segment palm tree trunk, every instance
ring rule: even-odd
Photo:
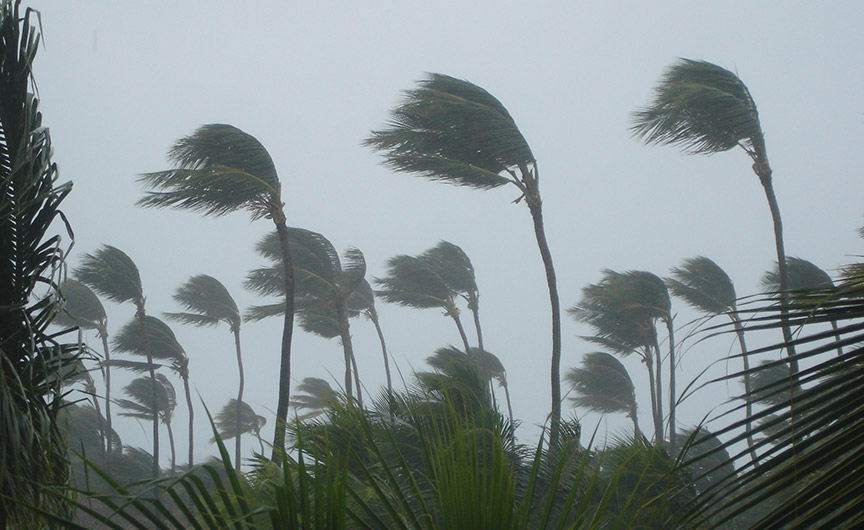
[[[505,399],[507,404],[509,421],[512,429],[514,424],[514,420],[509,391],[509,387],[505,378],[504,383]]]
[[[656,389],[656,381],[655,379],[652,355],[643,356],[643,361],[647,369],[649,377],[649,391],[651,398],[652,412],[652,416],[654,427],[654,436],[655,442],[661,440],[663,436],[662,413],[659,412],[657,403],[658,397]]]
[[[664,319],[666,324],[669,343],[669,372],[670,376],[669,385],[669,399],[670,417],[669,421],[670,449],[670,453],[674,455],[676,450],[676,435],[677,431],[676,424],[676,378],[675,374],[676,366],[676,358],[673,323],[671,315]]]
[[[628,415],[631,419],[633,423],[634,429],[634,439],[640,439],[643,435],[639,426],[638,421],[638,409],[635,400],[630,404],[630,409]]]
[[[387,351],[384,335],[380,326],[377,313],[373,307],[368,310],[368,314],[374,325],[381,345],[387,383],[388,395],[392,395],[392,387],[391,374],[389,364],[389,357]]]
[[[274,440],[271,455],[271,460],[277,463],[281,463],[280,455],[284,450],[288,410],[290,402],[291,350],[294,314],[294,273],[289,244],[289,236],[283,213],[279,210],[274,220],[279,238],[284,270],[284,288],[286,299],[281,347],[279,383]]]
[[[469,299],[469,309],[472,311],[478,343],[478,349],[485,351],[482,334],[479,316],[479,299],[475,296],[471,296]]]
[[[458,314],[458,310],[448,311],[455,323],[457,327],[465,349],[466,355],[470,355],[470,346],[465,331]]]
[[[746,424],[745,428],[746,438],[751,459],[754,465],[758,467],[758,457],[754,447],[755,443],[752,434],[752,417],[753,413],[752,400],[752,386],[748,350],[746,345],[744,329],[737,314],[730,311],[729,316],[732,321],[737,336],[741,351],[744,374],[743,380],[745,389],[745,404]]]
[[[773,223],[776,251],[778,263],[778,273],[780,296],[781,325],[785,347],[790,360],[793,384],[797,387],[799,368],[792,341],[793,337],[788,317],[789,296],[788,289],[788,274],[782,230],[782,222],[778,203],[773,189],[772,178],[773,172],[768,163],[763,141],[754,141],[755,161],[753,169],[759,178],[764,190],[771,214]]]
[[[339,321],[340,338],[343,348],[345,363],[345,385],[346,391],[349,397],[353,395],[352,390],[352,367],[354,372],[354,378],[357,384],[357,391],[358,401],[362,408],[362,396],[360,388],[359,375],[354,357],[353,346],[350,333],[350,323],[348,318],[347,309],[344,303],[339,303],[337,306],[337,317]]]
[[[146,316],[143,304],[137,306],[136,316],[140,321],[140,327],[145,347],[146,358],[149,368],[148,368],[151,384],[151,390],[153,398],[151,404],[154,415],[152,424],[153,442],[153,461],[151,470],[152,478],[157,478],[160,469],[159,464],[159,421],[158,414],[155,412],[159,410],[157,395],[157,381],[155,375],[155,371],[154,362],[150,346],[149,334],[146,330]]]
[[[239,328],[232,330],[234,335],[235,343],[235,349],[237,358],[239,377],[239,383],[236,412],[236,429],[237,435],[235,439],[235,466],[239,471],[241,467],[241,418],[242,404],[245,382],[244,370],[243,365]]]
[[[106,448],[108,453],[111,453],[113,449],[113,431],[111,413],[111,387],[110,366],[107,364],[103,364],[104,369],[105,387],[105,412],[107,436],[107,441]],[[98,333],[102,341],[104,356],[106,363],[110,360],[110,352],[108,342],[108,334],[106,328],[99,328]]]
[[[656,364],[655,381],[657,415],[661,426],[657,439],[661,443],[665,445],[665,429],[662,427],[664,414],[662,401],[663,397],[662,370],[662,360],[659,345],[655,336],[653,348],[655,353],[654,360]]]
[[[194,465],[193,457],[194,437],[193,433],[194,415],[190,390],[189,381],[188,366],[187,366],[184,373],[180,374],[183,380],[185,396],[189,415],[188,424],[188,464],[190,468]]]
[[[169,437],[169,442],[171,453],[171,470],[172,476],[176,471],[176,458],[174,438],[173,434],[173,430],[170,422],[166,422],[166,425]]]
[[[545,270],[549,292],[552,315],[552,336],[551,385],[550,442],[553,446],[557,446],[560,433],[561,412],[560,407],[561,403],[560,370],[561,346],[561,327],[560,304],[557,289],[557,282],[551,255],[545,233],[542,212],[541,203],[538,192],[535,199],[526,196],[534,225],[535,235]]]

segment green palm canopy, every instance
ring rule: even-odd
[[[604,352],[592,352],[585,355],[581,362],[581,366],[577,368],[572,368],[565,374],[565,379],[570,385],[576,395],[570,398],[575,406],[602,413],[624,413],[632,420],[636,436],[642,435],[638,427],[637,408],[634,385],[624,365],[612,355]]]
[[[545,232],[539,186],[539,172],[534,155],[511,115],[501,102],[484,89],[467,81],[436,73],[431,73],[417,83],[417,87],[404,93],[403,102],[392,110],[385,128],[375,131],[364,141],[365,145],[381,153],[387,166],[396,171],[417,175],[432,180],[484,190],[511,184],[521,193],[514,203],[524,199],[531,213],[536,239],[544,266],[549,292],[552,317],[551,393],[550,436],[553,445],[557,444],[560,427],[560,356],[561,352],[560,307],[554,268]]]
[[[143,288],[139,271],[133,260],[125,253],[112,245],[104,245],[92,253],[88,253],[82,258],[81,263],[73,272],[73,277],[79,281],[85,284],[98,294],[114,302],[121,303],[132,302],[140,312],[144,302]]]

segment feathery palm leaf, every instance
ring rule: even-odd
[[[811,262],[798,257],[787,257],[787,268],[789,280],[788,288],[793,294],[797,291],[807,292],[829,290],[834,287],[834,283],[829,274]],[[778,293],[780,289],[778,272],[776,262],[774,268],[764,273],[761,281],[763,292]]]
[[[685,259],[681,267],[676,267],[671,270],[672,278],[667,280],[667,284],[673,295],[679,297],[693,307],[710,314],[721,314],[735,308],[737,298],[734,285],[728,274],[713,261],[703,255],[693,258]]]
[[[55,323],[64,326],[75,326],[85,329],[95,329],[100,331],[104,330],[107,318],[104,307],[96,294],[85,283],[72,279],[68,279],[61,284],[59,289],[64,301],[63,309],[55,319]]]
[[[141,377],[131,381],[123,390],[131,399],[120,399],[115,402],[126,411],[119,415],[141,419],[152,420],[154,413],[153,407],[152,386],[149,379]],[[176,393],[172,383],[162,374],[157,374],[156,399],[157,408],[155,412],[163,423],[169,423],[173,412],[176,407]]]
[[[158,318],[146,315],[143,319],[133,319],[122,328],[113,339],[115,350],[141,356],[146,356],[149,344],[150,353],[154,359],[169,360],[176,361],[185,356],[185,352],[178,342],[175,335],[168,325]]]
[[[221,321],[225,323],[233,330],[240,327],[242,321],[240,313],[235,301],[222,283],[210,276],[202,274],[191,277],[187,282],[177,289],[173,298],[188,311],[183,312],[165,313],[166,317],[179,322],[196,326],[217,326]]]
[[[624,365],[612,355],[604,352],[593,352],[584,355],[580,368],[571,368],[565,376],[576,396],[570,398],[575,406],[602,413],[613,413],[620,412],[628,414],[635,411],[635,392],[633,383]]]
[[[298,419],[303,420],[315,417],[325,412],[328,408],[339,400],[338,395],[332,388],[328,382],[320,378],[308,377],[296,386],[293,405],[296,410],[309,410]]]
[[[251,406],[245,402],[239,402],[240,419],[239,424],[237,420],[238,401],[232,398],[215,417],[215,423],[220,437],[224,440],[235,438],[244,434],[251,433],[257,434],[266,423],[266,418],[255,413]]]
[[[89,286],[92,290],[112,301],[119,303],[132,302],[138,307],[143,304],[144,297],[142,284],[138,268],[128,255],[117,248],[110,245],[104,245],[91,254],[87,254],[82,258],[81,263],[73,272],[74,278]]]

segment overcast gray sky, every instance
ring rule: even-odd
[[[77,236],[71,264],[103,243],[119,246],[140,268],[150,314],[178,310],[170,294],[193,274],[207,273],[223,281],[243,308],[261,302],[240,287],[247,271],[263,264],[252,249],[273,223],[250,222],[243,212],[212,220],[187,212],[137,209],[136,174],[167,168],[165,154],[173,142],[205,123],[230,123],[257,137],[271,153],[281,177],[289,224],[323,233],[340,251],[353,245],[365,252],[371,276],[381,276],[391,255],[419,253],[443,238],[461,246],[473,260],[479,282],[486,347],[501,358],[508,372],[516,417],[525,423],[519,435],[529,442],[548,413],[550,344],[548,294],[528,212],[511,187],[484,192],[448,186],[389,171],[359,143],[426,71],[462,77],[487,89],[507,106],[538,159],[548,238],[558,273],[562,310],[578,302],[582,286],[600,279],[602,269],[644,269],[663,276],[683,259],[704,254],[719,263],[735,281],[739,295],[752,294],[775,258],[768,205],[747,156],[739,150],[708,157],[685,156],[673,147],[644,147],[628,136],[629,112],[646,103],[663,69],[679,57],[707,60],[738,72],[758,104],[785,227],[787,253],[831,270],[863,252],[854,230],[862,225],[861,180],[864,109],[861,99],[864,3],[858,2],[668,2],[256,2],[236,1],[199,2],[30,2],[41,11],[45,43],[35,67],[45,125],[50,126],[62,179],[75,181],[64,207]],[[173,327],[191,359],[192,384],[214,413],[236,393],[237,378],[229,330]],[[460,342],[454,326],[436,310],[419,311],[378,303],[392,356],[406,377],[439,347]],[[248,402],[273,425],[281,321],[269,320],[243,327]],[[293,372],[296,382],[308,375],[341,381],[341,352],[339,343],[295,333]],[[385,377],[372,324],[359,320],[351,324],[362,380],[369,391],[379,388]],[[683,357],[681,379],[691,377],[730,351],[732,338],[702,342]],[[563,326],[563,370],[575,365],[592,346],[577,338],[589,331],[566,317]],[[725,387],[683,404],[678,421],[691,425],[727,396]],[[123,441],[148,448],[147,430],[126,419],[117,421]],[[625,361],[638,386],[645,426],[651,414],[641,366],[635,358]],[[205,415],[198,414],[197,456],[212,452]],[[133,309],[107,304],[114,332],[131,318]],[[696,317],[676,300],[679,325]],[[609,430],[624,429],[624,419],[609,417]],[[600,417],[587,414],[584,425],[590,432]]]

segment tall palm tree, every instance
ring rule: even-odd
[[[733,282],[726,272],[712,260],[703,256],[683,260],[681,267],[676,267],[671,270],[672,277],[666,280],[669,289],[673,295],[683,300],[691,306],[709,315],[727,315],[731,321],[739,343],[744,371],[743,380],[745,391],[744,401],[747,420],[747,441],[751,454],[754,465],[758,462],[751,433],[753,409],[753,389],[750,374],[749,354],[745,338],[745,330],[738,312],[736,291]]]
[[[260,435],[260,431],[266,423],[266,417],[256,414],[250,405],[244,402],[237,403],[235,399],[232,398],[215,417],[215,422],[219,435],[223,440],[227,440],[231,438],[238,438],[244,434],[252,432],[259,442],[260,453],[264,455],[264,446]],[[235,469],[239,469],[242,462],[238,459],[235,463]],[[237,411],[240,410],[240,422],[237,421]]]
[[[675,425],[674,412],[676,398],[674,385],[675,373],[674,339],[672,331],[671,303],[664,283],[659,277],[644,271],[630,271],[622,273],[606,270],[603,278],[598,284],[590,284],[583,289],[582,300],[567,311],[578,321],[586,323],[594,328],[595,334],[584,339],[602,346],[619,355],[627,356],[635,353],[640,357],[648,370],[655,434],[655,439],[660,442],[664,441],[663,414],[662,363],[656,324],[659,320],[664,322],[669,336],[670,408],[670,428]],[[674,442],[670,442],[670,447],[674,448]]]
[[[380,320],[375,305],[375,296],[370,284],[365,279],[357,287],[352,302],[355,308],[361,311],[373,324],[376,330],[381,348],[384,364],[388,394],[393,395],[392,379],[389,364],[389,356],[383,332],[380,324]]]
[[[148,378],[139,378],[132,381],[123,390],[131,399],[118,399],[116,404],[126,411],[120,412],[121,416],[131,417],[146,420],[151,420],[155,417],[165,425],[168,431],[171,454],[171,472],[174,473],[176,469],[176,456],[172,425],[173,412],[176,407],[176,394],[173,386],[164,374],[158,373],[156,378],[158,383],[155,398],[151,395],[152,387]],[[152,408],[155,401],[156,409]]]
[[[95,330],[102,343],[104,361],[111,361],[110,350],[108,343],[108,329],[107,316],[104,307],[96,294],[85,284],[79,281],[69,278],[59,287],[64,300],[63,310],[56,316],[55,323],[70,326],[76,326],[82,329],[91,329]],[[100,367],[105,381],[105,409],[106,433],[112,433],[111,404],[111,379],[110,366],[100,362]],[[111,453],[113,449],[112,436],[106,436],[106,452]],[[99,406],[94,402],[98,412]]]
[[[295,393],[294,398],[294,408],[299,411],[305,409],[309,411],[298,417],[300,421],[313,418],[322,414],[332,405],[338,402],[338,396],[327,381],[319,378],[307,377],[301,383],[297,385],[295,390],[302,393]]]
[[[147,317],[145,307],[145,298],[139,271],[132,259],[118,248],[108,245],[104,245],[91,254],[85,254],[79,266],[73,272],[73,276],[99,294],[116,303],[132,303],[136,309],[135,317],[140,324],[139,329],[144,330],[144,322]],[[147,335],[142,332],[142,352],[147,358],[149,374],[152,388],[150,395],[155,401],[157,392],[156,376]],[[154,444],[152,474],[154,478],[159,474],[159,427],[158,418],[153,417],[152,422],[152,433]],[[155,409],[157,404],[155,402],[151,405]]]
[[[404,101],[392,111],[388,128],[373,132],[364,144],[382,153],[388,166],[397,171],[415,174],[426,178],[484,190],[511,184],[519,190],[520,195],[515,202],[524,199],[532,217],[535,235],[545,270],[549,292],[552,318],[551,394],[550,438],[557,443],[560,424],[560,369],[561,337],[560,306],[555,273],[544,227],[537,163],[529,146],[512,117],[501,102],[484,89],[467,81],[434,73],[419,82],[417,88],[406,92]]]
[[[268,218],[274,222],[279,237],[281,258],[288,274],[283,275],[285,304],[279,376],[279,389],[272,459],[279,462],[279,453],[284,447],[286,422],[290,397],[290,366],[294,311],[294,291],[293,268],[279,180],[274,164],[268,152],[256,138],[230,125],[222,124],[209,124],[201,127],[192,134],[177,141],[167,155],[176,168],[142,175],[138,179],[149,189],[137,204],[146,207],[171,207],[196,211],[206,215],[218,216],[240,210],[247,210],[253,219]]]
[[[814,291],[824,296],[834,289],[835,285],[830,275],[812,262],[796,257],[787,257],[788,288],[790,297],[797,303],[806,305],[813,296]],[[779,293],[780,288],[778,268],[776,262],[774,269],[766,272],[761,280],[763,291],[770,293]],[[833,319],[830,323],[836,334],[838,330],[838,323]],[[842,355],[843,345],[838,343],[837,348],[838,355]]]
[[[458,246],[447,241],[441,241],[435,246],[423,252],[420,257],[425,261],[431,264],[438,272],[439,277],[447,284],[450,289],[464,298],[469,309],[473,314],[479,349],[484,350],[482,333],[479,316],[479,290],[477,286],[473,264],[465,252]]]
[[[444,315],[453,319],[463,343],[465,353],[469,354],[471,348],[460,318],[460,311],[456,302],[458,295],[442,277],[440,269],[421,254],[421,256],[397,255],[387,260],[387,275],[382,278],[375,278],[374,282],[380,287],[376,294],[388,302],[419,309],[439,308],[444,310]]]
[[[565,379],[577,395],[569,399],[578,407],[605,414],[610,413],[623,413],[633,421],[634,434],[637,438],[642,436],[638,423],[637,405],[634,386],[629,374],[623,364],[613,356],[604,352],[593,352],[584,355],[579,368],[572,368],[565,374]]]
[[[35,512],[24,507],[30,505],[55,513],[64,511],[63,501],[46,494],[44,484],[64,484],[68,476],[65,446],[57,420],[61,407],[57,384],[47,384],[64,365],[73,362],[78,345],[63,343],[47,329],[59,308],[60,296],[55,288],[62,278],[65,250],[61,245],[60,235],[53,232],[56,220],[65,221],[59,206],[71,190],[71,183],[58,184],[58,168],[52,161],[52,145],[48,128],[43,125],[31,65],[39,47],[40,36],[31,22],[32,9],[19,14],[20,0],[0,3],[0,164],[0,330],[0,490],[0,527],[44,527],[47,523]],[[67,223],[68,238],[74,238]]]
[[[226,324],[233,336],[239,376],[239,383],[236,415],[237,427],[239,431],[242,418],[242,401],[245,383],[241,349],[240,332],[242,321],[241,315],[236,303],[224,285],[216,279],[210,276],[202,274],[192,277],[175,291],[173,297],[186,311],[182,312],[164,313],[167,318],[183,323],[200,327],[205,326],[216,326],[222,323]],[[239,470],[241,455],[241,441],[239,435],[235,441],[235,460]]]
[[[295,306],[303,330],[328,338],[339,337],[343,347],[345,363],[345,391],[353,396],[351,375],[353,366],[358,398],[363,401],[350,332],[349,319],[358,315],[359,311],[354,308],[356,291],[365,281],[366,265],[363,253],[354,247],[346,251],[342,260],[330,241],[321,234],[301,228],[287,227],[288,240],[292,250],[295,284]],[[272,233],[265,236],[256,248],[259,253],[271,262],[269,267],[253,270],[248,276],[244,286],[258,294],[267,295],[281,294],[281,278],[283,274],[278,254],[278,241]],[[285,309],[283,303],[251,307],[245,316],[250,320],[257,320],[282,313]]]
[[[747,87],[736,74],[710,62],[681,59],[667,69],[659,84],[655,88],[654,100],[647,106],[634,112],[631,132],[647,144],[674,145],[681,146],[685,152],[693,154],[710,154],[727,151],[738,146],[754,161],[752,167],[764,190],[773,221],[782,316],[787,312],[789,283],[779,207],[772,184],[773,172],[768,160],[765,140],[755,103]],[[784,340],[788,345],[794,373],[798,371],[790,325],[785,321],[782,327]]]
[[[110,365],[135,371],[154,373],[156,369],[165,366],[175,372],[183,380],[188,417],[188,466],[192,466],[194,462],[193,454],[194,440],[194,412],[189,381],[189,359],[170,327],[158,318],[147,315],[144,319],[135,319],[125,325],[114,338],[115,350],[147,358],[144,362],[131,360],[116,359],[111,361]]]

